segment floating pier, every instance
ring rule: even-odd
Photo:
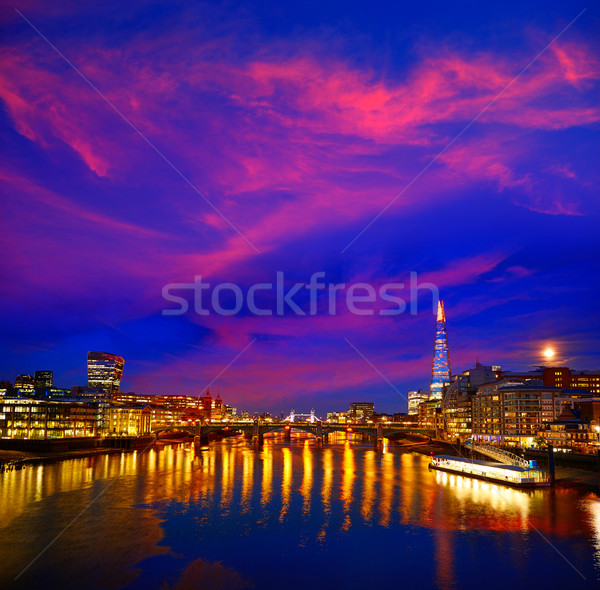
[[[526,487],[549,486],[550,482],[545,472],[535,467],[526,467],[519,465],[506,464],[441,455],[436,455],[431,458],[430,468],[471,477],[518,487]]]

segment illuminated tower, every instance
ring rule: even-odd
[[[430,400],[442,400],[442,390],[444,383],[450,381],[450,366],[448,345],[446,329],[445,312],[443,303],[440,299],[438,303],[436,331],[433,357],[431,387],[430,392]]]
[[[100,389],[108,393],[119,392],[120,384],[124,366],[124,359],[114,354],[103,352],[89,351],[87,357],[88,383],[89,387]]]

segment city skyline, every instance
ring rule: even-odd
[[[425,7],[386,6],[387,22],[353,5],[282,7],[276,22],[265,5],[130,5],[110,4],[43,8],[32,2],[5,10],[0,100],[4,158],[0,179],[5,194],[2,268],[0,374],[8,380],[23,372],[52,367],[55,383],[85,384],[85,350],[111,350],[127,360],[121,389],[146,393],[195,393],[214,383],[236,405],[248,407],[344,407],[348,401],[368,398],[387,411],[407,403],[398,393],[428,387],[435,306],[427,292],[420,297],[418,314],[360,316],[341,308],[338,314],[255,316],[245,308],[233,316],[168,315],[163,289],[173,283],[237,284],[246,292],[285,271],[288,288],[322,271],[328,283],[407,284],[411,273],[436,286],[451,311],[452,363],[456,370],[472,366],[476,359],[520,371],[548,362],[542,351],[553,348],[552,364],[584,369],[600,367],[600,336],[597,186],[598,62],[597,11],[559,3],[505,4],[472,10],[435,4],[436,20]]]
[[[585,5],[559,0],[409,3],[347,0],[129,0],[75,1],[18,0],[0,5],[0,192],[2,196],[0,344],[0,588],[59,588],[63,590],[362,589],[401,585],[424,590],[600,587],[600,214],[598,206],[600,130],[600,3]]]

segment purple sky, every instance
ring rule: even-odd
[[[411,8],[390,3],[253,3],[103,2],[91,7],[75,1],[13,3],[107,100],[97,93],[10,5],[2,8],[3,45],[0,53],[2,258],[0,378],[13,380],[17,374],[53,368],[57,385],[85,384],[85,352],[102,349],[126,357],[123,391],[200,394],[211,381],[226,402],[248,410],[344,410],[351,401],[372,400],[380,411],[406,411],[406,390],[429,385],[435,322],[427,292],[419,298],[419,313],[385,316],[327,315],[323,299],[315,316],[254,316],[245,309],[233,316],[164,315],[163,285],[174,282],[236,283],[245,293],[253,283],[273,283],[281,270],[289,286],[322,270],[328,283],[407,283],[410,271],[438,287],[446,305],[452,369],[459,371],[479,362],[521,370],[543,362],[541,352],[547,345],[556,348],[556,363],[582,369],[600,369],[598,153],[600,67],[597,8],[589,8],[543,52],[585,6],[571,3],[499,3],[460,8],[443,3]],[[497,97],[496,101],[415,181],[432,160]],[[394,200],[393,204],[346,249],[347,245]],[[274,305],[272,298],[262,293],[262,306]],[[306,293],[296,299],[307,307]]]

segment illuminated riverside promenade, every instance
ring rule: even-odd
[[[210,444],[197,452],[188,444],[32,466],[0,477],[0,539],[1,587],[120,588],[184,588],[183,579],[203,588],[305,588],[373,588],[399,580],[410,588],[506,587],[506,578],[488,575],[491,567],[502,567],[524,587],[589,587],[541,535],[558,548],[589,580],[598,583],[600,556],[600,507],[595,494],[569,489],[524,491],[427,469],[428,457],[388,447],[378,453],[370,443],[356,444],[340,433],[319,449],[312,438],[294,435],[287,445],[282,434],[267,435],[258,449],[240,437]],[[11,580],[94,499],[98,498],[22,577],[20,586]]]

